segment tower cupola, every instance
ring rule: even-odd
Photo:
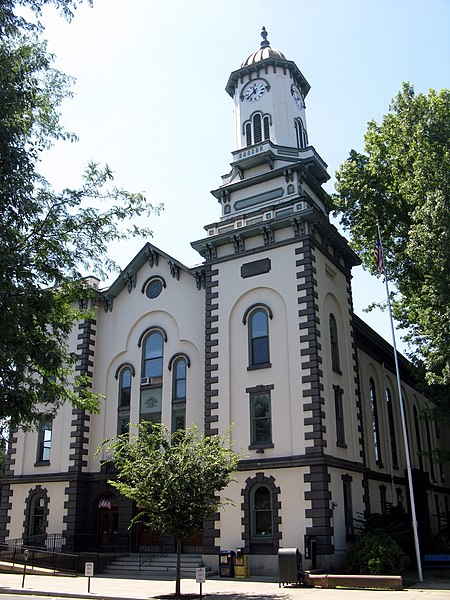
[[[255,52],[251,54],[241,63],[241,69],[266,59],[271,58],[276,58],[286,60],[285,56],[280,50],[271,48],[270,43],[267,38],[268,34],[264,26],[262,29],[261,36],[263,37],[263,41],[261,42],[260,49]]]
[[[231,73],[226,89],[235,102],[235,131],[236,149],[242,149],[267,140],[278,145],[300,148],[308,146],[305,107],[305,99],[311,86],[293,61],[287,60],[284,54],[279,50],[271,47],[265,26],[260,33],[263,39],[258,50],[250,54],[242,63],[240,69]]]

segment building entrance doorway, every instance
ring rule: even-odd
[[[98,546],[100,551],[106,551],[110,548],[115,548],[117,544],[119,519],[119,511],[117,506],[114,506],[111,497],[104,497],[99,500],[97,511],[97,519],[98,527],[97,531],[98,539]]]

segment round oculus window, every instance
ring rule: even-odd
[[[148,284],[145,291],[147,296],[149,299],[153,299],[157,297],[161,294],[163,288],[163,284],[161,280],[159,279],[152,279]]]

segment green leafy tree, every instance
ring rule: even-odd
[[[4,428],[24,426],[39,422],[42,414],[52,413],[63,402],[70,401],[79,407],[95,409],[97,398],[90,392],[89,381],[84,377],[73,378],[77,357],[69,352],[66,342],[75,322],[92,314],[75,310],[76,301],[90,293],[85,288],[81,272],[90,272],[101,277],[116,266],[106,258],[109,242],[138,235],[152,235],[147,228],[140,229],[133,225],[133,217],[146,217],[158,211],[140,194],[131,193],[114,186],[112,170],[94,163],[88,164],[80,188],[55,191],[38,171],[40,157],[58,140],[76,141],[76,136],[65,131],[60,122],[59,105],[70,94],[71,79],[52,67],[53,57],[38,36],[39,25],[28,24],[14,13],[15,2],[1,2],[0,13],[0,317],[2,329],[0,340],[0,422]],[[19,4],[29,6],[38,14],[43,4],[52,4],[64,11],[76,7],[77,1],[22,0]]]
[[[450,416],[450,90],[431,91],[427,94],[415,94],[412,85],[404,83],[401,91],[392,101],[389,112],[380,123],[369,121],[365,139],[365,153],[352,150],[349,157],[340,167],[336,175],[336,194],[333,199],[335,209],[341,216],[341,223],[350,230],[351,244],[361,257],[366,268],[375,273],[373,255],[379,221],[384,248],[385,268],[389,279],[398,291],[393,296],[393,313],[400,326],[407,330],[406,340],[410,343],[411,357],[422,368],[431,393],[438,404],[441,418]]]
[[[134,501],[141,511],[131,522],[144,521],[164,534],[175,538],[177,547],[176,588],[175,595],[180,596],[180,573],[181,543],[202,529],[204,520],[209,518],[223,505],[229,503],[228,499],[215,496],[232,481],[232,473],[236,470],[239,457],[232,449],[229,435],[205,437],[195,425],[186,430],[179,430],[172,434],[164,425],[143,421],[137,428],[137,435],[124,434],[114,441],[106,440],[102,445],[111,455],[110,461],[118,471],[117,479],[108,482],[124,496]]]

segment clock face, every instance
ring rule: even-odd
[[[293,97],[297,107],[300,109],[304,108],[304,105],[302,96],[300,92],[296,86],[292,85],[291,89],[291,93]]]
[[[253,102],[259,100],[264,94],[266,90],[266,86],[264,82],[260,81],[254,81],[249,83],[243,92],[243,96],[246,101]]]

